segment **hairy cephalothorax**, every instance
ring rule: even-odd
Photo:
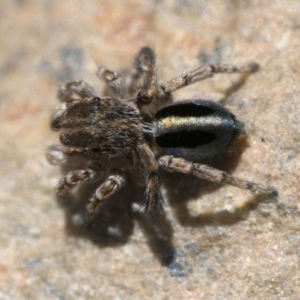
[[[58,98],[62,102],[51,118],[51,128],[59,132],[61,146],[51,146],[47,153],[48,160],[55,165],[73,163],[79,160],[89,162],[89,166],[84,169],[71,172],[61,179],[56,189],[58,196],[64,196],[74,187],[80,183],[97,179],[103,170],[109,170],[110,174],[95,192],[87,205],[87,220],[91,220],[98,213],[106,199],[125,185],[125,170],[131,169],[138,184],[145,185],[145,198],[142,203],[146,214],[151,217],[158,217],[163,212],[163,202],[158,177],[158,167],[171,172],[177,172],[194,175],[202,179],[222,184],[229,184],[259,194],[276,194],[275,189],[233,177],[225,172],[196,162],[222,154],[239,134],[244,133],[243,123],[236,120],[235,116],[221,105],[208,100],[192,99],[172,103],[172,92],[184,87],[213,76],[218,73],[250,73],[257,70],[258,65],[253,63],[240,67],[224,65],[210,65],[197,68],[158,86],[155,71],[155,55],[152,49],[145,47],[140,50],[135,60],[130,79],[125,82],[117,73],[101,67],[96,74],[107,83],[111,96],[103,97],[97,95],[93,88],[83,81],[72,81],[61,87],[58,93]],[[160,150],[160,157],[156,157],[153,147]],[[139,88],[135,88],[139,81],[143,82]]]

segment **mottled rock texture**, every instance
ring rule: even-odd
[[[300,4],[298,0],[281,1],[227,0],[196,1],[188,0],[142,1],[58,0],[1,0],[0,5],[0,111],[1,121],[0,140],[0,299],[300,299],[300,216],[299,212],[300,126],[300,20]],[[96,185],[86,186],[77,193],[73,205],[62,209],[55,200],[53,188],[65,171],[49,165],[45,159],[45,151],[49,145],[58,143],[58,137],[49,130],[49,118],[57,104],[56,92],[59,85],[69,80],[82,78],[97,87],[100,95],[105,86],[94,76],[98,66],[104,65],[120,71],[130,66],[137,51],[145,45],[155,48],[157,55],[157,68],[161,82],[206,62],[219,62],[236,64],[252,61],[260,63],[261,70],[242,83],[237,75],[222,75],[176,92],[175,99],[200,97],[223,102],[246,124],[247,140],[239,140],[231,150],[212,164],[237,176],[277,188],[279,195],[277,199],[255,199],[250,193],[231,187],[219,187],[188,176],[161,173],[166,212],[165,218],[153,225],[131,211],[131,203],[142,198],[143,190],[131,183],[113,198],[99,217],[95,228],[87,232],[76,227],[76,221],[84,203],[84,195],[92,192]]]

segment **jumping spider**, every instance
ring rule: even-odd
[[[144,212],[151,217],[158,217],[163,211],[163,202],[158,179],[158,170],[160,166],[167,171],[191,174],[200,178],[221,184],[229,184],[259,194],[271,194],[275,192],[273,188],[263,186],[231,176],[225,172],[194,161],[215,157],[223,153],[238,134],[244,133],[243,124],[237,120],[234,115],[221,105],[207,100],[196,99],[181,101],[168,105],[172,100],[172,92],[184,87],[213,76],[218,73],[248,73],[256,71],[258,66],[253,63],[240,67],[225,65],[210,65],[199,67],[158,86],[155,68],[155,54],[151,48],[143,47],[135,59],[130,81],[125,83],[117,73],[105,68],[100,68],[97,73],[98,77],[106,82],[111,96],[98,97],[93,88],[83,81],[72,81],[62,86],[58,92],[58,98],[62,103],[51,118],[51,127],[60,133],[61,146],[50,146],[46,157],[54,165],[73,163],[79,160],[87,162],[86,168],[68,173],[58,184],[56,190],[58,196],[64,196],[74,187],[83,182],[95,180],[105,170],[111,173],[94,193],[87,206],[87,220],[92,220],[107,199],[125,185],[124,171],[131,167],[136,182],[141,185],[146,185],[144,204]],[[135,89],[138,81],[142,82],[139,88]]]

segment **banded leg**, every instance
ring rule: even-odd
[[[214,65],[202,66],[197,68],[178,77],[172,79],[159,86],[159,94],[163,95],[165,94],[169,94],[179,89],[190,85],[202,80],[213,77],[215,74],[222,73],[251,73],[257,71],[259,67],[257,63],[249,63],[249,64],[239,67],[227,65]]]
[[[137,99],[138,105],[148,104],[152,101],[153,95],[156,89],[156,82],[157,80],[155,70],[155,64],[156,60],[154,52],[151,48],[147,47],[143,47],[138,54],[135,61],[135,67],[138,71],[142,73],[144,78],[142,87],[140,89],[137,95]]]
[[[103,205],[106,199],[123,187],[125,183],[125,180],[123,176],[119,175],[111,175],[106,179],[96,191],[91,198],[86,210],[87,214],[87,220],[90,222],[99,211]]]
[[[143,78],[142,86],[140,88],[136,96],[137,105],[143,114],[148,116],[152,119],[154,115],[158,110],[158,106],[155,95],[157,88],[157,78],[155,70],[155,66],[156,60],[154,52],[151,48],[147,47],[143,47],[138,54],[135,61],[134,66],[137,71],[142,74]]]
[[[96,97],[96,93],[93,88],[83,81],[79,80],[80,81],[75,81],[69,82],[60,87],[57,94],[58,99],[62,102],[65,102],[71,98],[72,98],[73,94],[79,95],[78,96],[83,99],[86,98],[91,98]]]
[[[166,170],[170,172],[177,172],[186,174],[190,174],[206,180],[220,184],[228,184],[237,187],[241,189],[249,190],[253,193],[258,195],[259,194],[271,196],[275,196],[277,193],[275,189],[271,187],[264,187],[256,183],[246,181],[230,175],[224,171],[219,170],[211,167],[207,165],[194,163],[181,158],[176,158],[172,156],[164,156],[159,159],[159,164]]]
[[[158,176],[158,165],[156,161],[155,157],[153,153],[149,147],[145,142],[144,144],[138,146],[137,150],[147,173],[146,184],[146,189],[144,203],[144,208],[147,215],[152,218],[158,217],[162,214],[163,210],[163,198],[161,194],[159,185]]]
[[[69,173],[64,177],[61,179],[56,188],[56,192],[58,196],[64,196],[72,189],[77,185],[83,182],[88,181],[92,181],[98,178],[98,173],[94,170],[90,168],[85,168],[87,169],[73,171]]]
[[[108,85],[113,96],[120,98],[124,98],[125,92],[125,88],[123,80],[121,76],[116,72],[110,70],[103,67],[100,67],[97,72],[96,75]]]

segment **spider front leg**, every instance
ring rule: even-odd
[[[104,204],[105,200],[115,193],[125,185],[125,180],[123,176],[119,175],[115,174],[117,175],[112,175],[107,178],[96,191],[93,195],[90,200],[90,202],[87,206],[86,211],[86,217],[88,222],[92,221],[96,215],[100,210]]]
[[[152,101],[153,95],[156,89],[156,82],[157,80],[155,70],[155,66],[156,60],[154,52],[151,48],[147,47],[143,47],[138,54],[134,64],[136,69],[144,76],[143,83],[137,95],[137,102],[139,107],[144,104],[148,104]]]
[[[144,202],[144,206],[146,214],[150,217],[153,218],[157,217],[161,215],[163,211],[163,198],[161,194],[159,185],[158,176],[158,164],[153,153],[150,148],[148,144],[144,143],[144,144],[138,146],[137,149],[139,155],[145,168],[146,172],[146,190]]]
[[[228,65],[214,65],[202,66],[197,68],[178,77],[172,79],[166,82],[159,87],[160,98],[165,94],[167,95],[177,90],[190,85],[196,82],[212,77],[216,74],[221,73],[241,73],[243,74],[252,73],[258,70],[259,67],[258,64],[252,62],[246,65],[240,67]]]
[[[156,60],[154,51],[148,47],[143,47],[138,54],[136,58],[134,64],[134,68],[143,76],[143,81],[142,85],[137,93],[136,98],[136,102],[138,107],[141,111],[143,115],[147,116],[151,119],[153,118],[158,109],[157,96],[156,98],[157,86],[157,78],[156,74],[155,67]]]
[[[256,183],[246,181],[230,175],[224,171],[219,170],[203,164],[194,163],[181,158],[176,158],[172,156],[164,156],[159,159],[159,165],[163,167],[166,171],[173,172],[177,172],[186,174],[190,174],[206,180],[220,184],[227,184],[238,187],[238,188],[248,190],[257,195],[275,196],[277,193],[275,189],[271,187],[264,187]]]
[[[125,92],[125,88],[123,80],[121,76],[116,72],[115,72],[103,67],[100,67],[97,72],[96,75],[97,75],[99,79],[103,80],[108,86],[112,95],[119,98],[124,98]]]
[[[83,81],[79,80],[80,81],[75,81],[69,82],[60,87],[57,94],[58,99],[62,102],[65,102],[69,100],[75,94],[81,98],[82,99],[87,98],[91,98],[96,97],[96,93],[93,88]]]

